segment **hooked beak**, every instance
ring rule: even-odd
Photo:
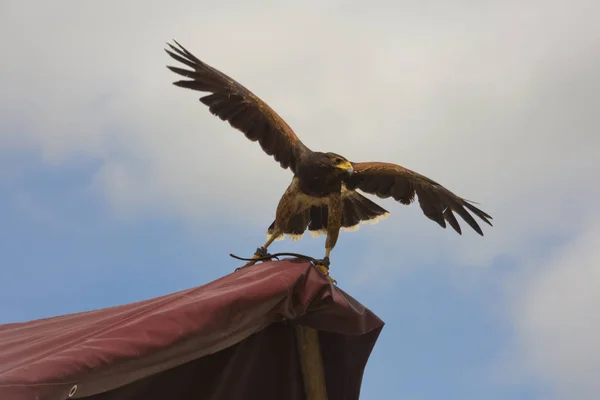
[[[345,171],[349,176],[353,174],[354,170],[354,169],[351,163],[347,161],[345,161],[338,166],[339,168],[345,170]]]

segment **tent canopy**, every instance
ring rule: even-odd
[[[233,399],[304,399],[304,390],[293,326],[298,323],[318,330],[327,390],[329,399],[358,399],[364,368],[384,324],[378,317],[329,281],[306,261],[283,260],[257,264],[198,287],[143,301],[109,308],[20,323],[0,325],[0,399],[7,399],[165,399],[192,398],[216,400]]]

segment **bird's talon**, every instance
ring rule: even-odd
[[[326,266],[321,264],[317,264],[316,267],[323,275],[328,276],[329,276],[329,268]]]
[[[330,261],[328,257],[325,257],[325,258],[321,260],[317,260],[317,262],[313,265],[332,283],[337,285],[337,281],[330,276],[329,271]]]

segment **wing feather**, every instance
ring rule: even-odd
[[[284,168],[289,168],[295,173],[299,162],[304,155],[310,152],[309,148],[303,144],[291,128],[272,108],[246,88],[228,76],[214,68],[204,63],[174,40],[177,47],[169,44],[170,49],[164,49],[173,58],[193,70],[170,66],[166,67],[175,73],[191,80],[177,80],[173,85],[211,94],[201,97],[200,101],[208,107],[210,112],[224,121],[228,121],[231,126],[244,133],[249,140],[258,142],[265,153],[272,156]]]
[[[364,162],[362,163],[353,163],[354,171],[352,176],[346,183],[347,189],[357,189],[384,198],[391,197],[403,204],[410,205],[417,196],[421,208],[425,216],[439,224],[442,228],[446,228],[446,222],[458,233],[462,234],[461,228],[454,214],[458,214],[467,224],[479,234],[483,236],[483,231],[469,211],[486,223],[491,226],[491,216],[474,206],[471,202],[456,195],[438,183],[426,177],[408,169],[395,164],[378,162]]]

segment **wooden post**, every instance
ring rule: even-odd
[[[297,343],[306,396],[306,400],[328,400],[325,377],[319,342],[318,331],[312,328],[296,324],[295,325]]]

